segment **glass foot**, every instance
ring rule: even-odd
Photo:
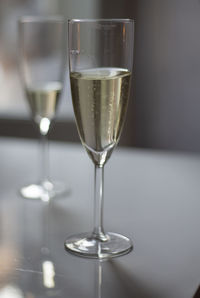
[[[64,196],[65,195],[69,194],[70,191],[69,190],[64,183],[60,182],[54,182],[47,181],[37,184],[32,184],[25,186],[21,188],[20,193],[21,194],[23,198],[35,200],[41,200],[47,202],[51,199]]]
[[[65,242],[65,249],[70,252],[78,256],[84,257],[91,258],[105,259],[120,256],[128,253],[134,248],[130,239],[122,235],[114,233],[106,233],[107,239],[106,241],[101,241],[97,239],[92,237],[90,233],[85,233],[69,237]]]

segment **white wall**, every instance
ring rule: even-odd
[[[0,116],[5,118],[14,117],[21,118],[21,119],[30,117],[29,114],[29,110],[25,100],[19,77],[18,68],[18,39],[17,20],[24,15],[49,15],[60,14],[64,15],[66,19],[75,18],[93,18],[98,17],[100,0],[26,0],[22,1],[18,0],[8,0],[6,1],[0,0],[0,85],[1,89],[0,100]],[[73,114],[69,89],[69,82],[66,77],[64,94],[63,94],[58,111],[58,117],[69,119],[73,118]]]
[[[66,17],[70,19],[73,18],[95,18],[99,17],[99,15],[100,9],[99,11],[100,4],[100,0],[63,0],[62,5],[62,11],[65,15]]]

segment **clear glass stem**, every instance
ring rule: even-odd
[[[102,166],[95,165],[95,175],[94,194],[94,228],[92,236],[97,239],[101,241],[106,241],[107,239],[107,237],[104,232],[103,225],[103,209],[104,189],[104,167]]]
[[[49,177],[49,145],[47,135],[41,134],[40,140],[41,154],[41,181],[42,183],[48,181]]]
[[[47,118],[41,118],[39,122],[39,128],[41,144],[41,182],[43,183],[48,181],[49,171],[49,145],[47,136],[49,131],[51,121]]]

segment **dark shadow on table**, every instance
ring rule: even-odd
[[[131,298],[135,297],[140,298],[161,298],[163,294],[159,292],[154,288],[146,284],[136,276],[136,273],[129,272],[126,268],[119,263],[118,259],[113,259],[108,262],[109,266],[110,271],[111,270],[113,278],[114,278],[115,286],[117,286],[118,287],[117,296],[114,297],[122,297]],[[113,297],[115,296],[110,296]],[[100,297],[103,298],[105,297]]]
[[[200,298],[200,286],[199,286],[193,297],[194,298]]]

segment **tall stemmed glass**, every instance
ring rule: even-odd
[[[128,102],[130,88],[133,58],[133,49],[134,27],[133,21],[128,19],[100,19],[96,20],[69,20],[69,42],[70,74],[71,88],[73,104],[78,131],[82,143],[95,166],[95,186],[94,194],[95,198],[94,215],[94,228],[92,233],[85,233],[69,237],[65,243],[65,247],[68,251],[81,256],[95,258],[104,258],[113,257],[127,253],[132,249],[132,244],[131,240],[124,236],[114,233],[105,233],[103,227],[103,177],[104,165],[108,159],[119,140],[125,118]]]
[[[58,16],[52,17],[35,17],[23,17],[19,22],[20,61],[20,68],[22,81],[26,96],[32,115],[33,119],[38,126],[41,138],[41,174],[40,181],[37,183],[24,186],[21,190],[22,196],[28,199],[41,199],[46,201],[67,192],[67,190],[64,184],[60,182],[53,182],[49,180],[48,165],[48,144],[47,137],[51,123],[54,117],[62,89],[65,66],[66,30],[66,25],[62,17]]]

